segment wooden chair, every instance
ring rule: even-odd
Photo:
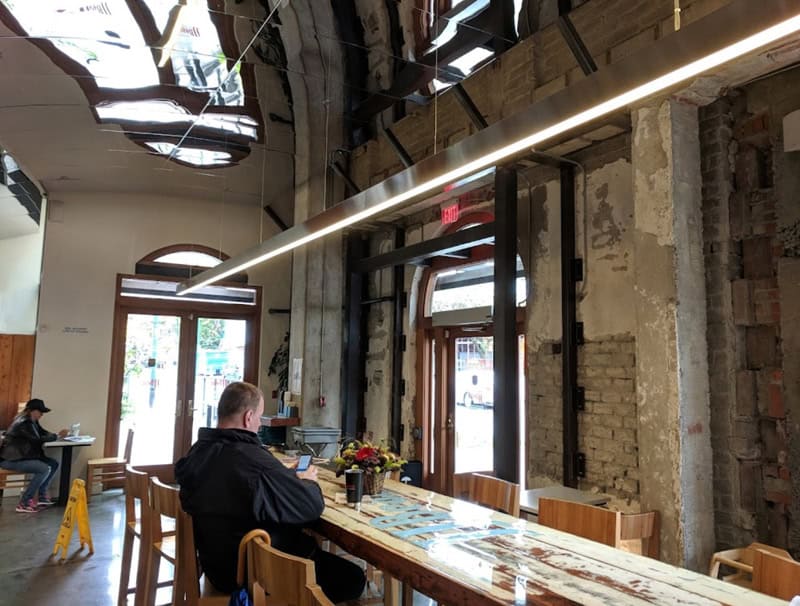
[[[134,606],[143,606],[146,594],[146,577],[149,534],[144,526],[150,519],[149,511],[150,505],[148,479],[148,474],[127,466],[125,482],[125,519],[122,560],[117,606],[126,606],[128,594],[134,593]],[[129,588],[134,539],[139,541],[138,566],[136,577],[136,583],[133,588]]]
[[[308,602],[309,606],[333,606],[333,604],[324,593],[319,585],[315,585],[311,586],[307,586],[306,589],[309,595]]]
[[[453,475],[454,497],[474,502],[483,506],[518,517],[520,513],[520,506],[519,485],[484,474],[475,473],[457,474]]]
[[[173,565],[172,596],[171,605],[176,606],[224,606],[228,604],[229,596],[208,591],[201,597],[198,579],[198,570],[191,518],[181,509],[178,489],[167,485],[154,477],[149,479],[152,503],[151,517],[147,525],[149,536],[149,547],[146,585],[147,589],[146,606],[153,606],[155,603],[161,559],[165,559]],[[171,536],[162,529],[162,516],[175,521],[175,533]]]
[[[91,500],[94,484],[98,482],[101,483],[101,491],[105,489],[107,482],[125,481],[125,469],[130,461],[134,431],[130,429],[127,435],[124,453],[124,457],[110,457],[94,459],[90,459],[87,464],[87,503]]]
[[[657,512],[650,512],[639,514],[626,514],[590,505],[540,497],[538,523],[611,546],[658,559],[660,545],[659,536],[660,529]],[[638,545],[632,544],[638,540]]]
[[[753,580],[755,553],[760,550],[779,557],[792,559],[790,555],[786,550],[755,542],[746,547],[730,549],[717,552],[712,556],[709,571],[709,577],[719,578],[721,565],[733,569],[733,573],[721,576],[721,580],[748,588],[752,586]]]
[[[790,557],[786,557],[763,549],[753,549],[753,583],[752,588],[756,591],[784,600],[790,600],[794,597],[800,595],[800,562],[794,560]]]
[[[254,606],[309,606],[311,595],[306,589],[317,585],[313,561],[284,553],[272,547],[269,535],[263,530],[258,529],[248,532],[240,543],[237,570],[237,583],[242,587],[247,581],[247,586],[252,592]],[[245,565],[248,572],[245,580]]]
[[[0,500],[2,499],[5,489],[19,489],[20,491],[24,491],[30,481],[31,475],[17,471],[4,469],[0,469]]]

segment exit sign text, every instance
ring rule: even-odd
[[[441,224],[451,224],[456,222],[459,218],[459,204],[457,203],[441,208]]]

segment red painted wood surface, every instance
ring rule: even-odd
[[[422,489],[387,480],[383,495],[363,505],[360,512],[345,504],[335,504],[335,494],[344,491],[343,480],[321,468],[319,478],[327,505],[320,524],[320,531],[341,546],[434,599],[452,606],[459,604],[520,604],[687,605],[776,606],[782,602],[706,576],[636,555]]]

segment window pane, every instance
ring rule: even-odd
[[[165,464],[173,461],[174,430],[176,417],[180,322],[179,317],[142,314],[128,314],[127,323],[120,426],[120,454],[123,450],[128,431],[131,427],[136,431],[131,458],[131,465]]]

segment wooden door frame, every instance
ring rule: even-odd
[[[258,379],[258,366],[260,354],[260,337],[262,290],[260,286],[248,286],[256,291],[256,305],[232,303],[214,303],[198,301],[151,299],[121,296],[122,279],[181,282],[182,278],[157,277],[142,275],[117,274],[116,290],[108,391],[104,452],[105,456],[116,456],[119,439],[119,424],[124,372],[122,368],[125,352],[127,317],[128,313],[159,314],[184,317],[192,315],[196,326],[196,316],[227,319],[244,319],[248,321],[246,334],[244,380],[256,384]],[[179,368],[178,395],[184,394],[189,387],[189,378],[194,376],[194,359],[191,363],[187,360],[182,363],[191,366],[191,372]],[[152,467],[160,477],[171,478],[173,472],[171,464]],[[181,348],[185,347],[189,331],[184,331],[182,321],[181,338]],[[187,398],[179,398],[185,408]],[[241,283],[232,286],[242,288]],[[176,449],[178,437],[176,433]]]

